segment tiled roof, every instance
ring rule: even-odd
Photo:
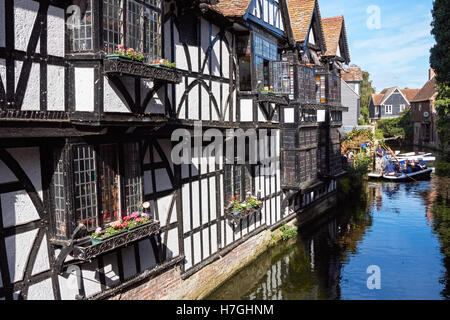
[[[363,75],[362,71],[360,67],[349,67],[348,70],[350,72],[341,72],[341,77],[344,81],[349,82],[362,82],[363,80]]]
[[[427,83],[422,87],[417,95],[413,98],[411,102],[418,102],[432,100],[435,95],[436,93],[437,95],[436,86],[436,80],[434,76],[431,80],[427,81]]]
[[[380,105],[382,100],[383,100],[384,96],[384,94],[372,94],[372,99],[374,103],[375,107],[376,106]]]
[[[387,88],[383,89],[380,93],[379,95],[383,97],[382,98],[379,102],[380,105],[384,100],[385,100],[397,89],[401,91],[408,101],[409,102],[419,93],[420,89],[400,89],[399,87],[395,86],[396,87]]]
[[[409,102],[414,99],[417,95],[419,93],[420,89],[401,89],[402,92],[406,97],[408,101]]]
[[[339,17],[323,18],[322,21],[323,30],[327,47],[327,51],[325,55],[328,56],[336,56],[340,38],[342,28],[344,19],[343,16],[337,16]]]
[[[288,0],[287,5],[294,37],[295,41],[299,42],[303,42],[306,40],[313,15],[315,6],[317,0]],[[320,16],[320,10],[319,13]]]
[[[221,0],[215,5],[211,5],[210,8],[226,17],[243,17],[245,14],[250,4],[251,0]]]

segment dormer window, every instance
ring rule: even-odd
[[[96,51],[95,39],[101,39],[98,50],[111,54],[117,49],[118,45],[122,45],[128,48],[132,48],[139,52],[143,53],[147,62],[161,58],[161,0],[144,0],[140,1],[128,0],[103,0],[102,5],[102,11],[98,19],[94,16],[93,5],[93,0],[87,0],[84,7],[80,13],[75,12],[73,17],[68,25],[70,40],[70,48],[71,52],[89,52]],[[73,2],[76,6],[77,1]]]

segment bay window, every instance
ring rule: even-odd
[[[71,19],[73,22],[68,25],[71,46],[70,48],[72,52],[89,52],[97,49],[93,41],[94,37],[94,32],[98,32],[98,37],[102,42],[99,46],[98,50],[110,54],[115,52],[119,45],[134,49],[138,52],[142,52],[147,62],[161,58],[161,28],[162,0],[102,0],[100,7],[102,8],[99,19],[94,18],[92,7],[96,3],[92,0],[86,0],[86,11],[78,18]],[[78,2],[74,0],[74,5]]]
[[[92,232],[98,227],[102,227],[119,219],[123,216],[138,211],[142,204],[143,200],[142,174],[139,154],[139,143],[134,142],[130,143],[116,143],[96,145],[80,144],[69,145],[55,153],[54,170],[50,189],[54,215],[54,231],[56,237],[64,238],[70,235],[74,228],[79,224],[84,224],[88,232]]]

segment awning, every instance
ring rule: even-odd
[[[338,131],[344,140],[347,140],[347,136],[342,127],[340,127],[336,129],[338,130]]]

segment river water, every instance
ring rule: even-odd
[[[330,219],[324,224],[299,230],[299,236],[270,249],[214,291],[207,299],[251,300],[256,299],[318,300],[325,299],[450,299],[450,206],[449,193],[450,179],[434,175],[430,181],[403,183],[377,182],[369,182],[359,197],[349,200],[327,213]],[[379,284],[379,289],[372,287]]]

